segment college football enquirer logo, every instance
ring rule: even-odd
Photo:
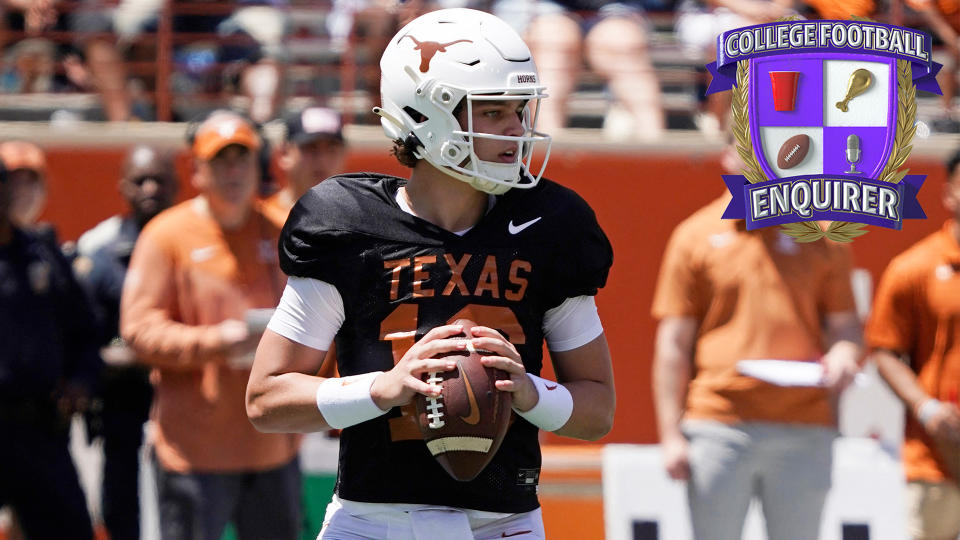
[[[915,30],[863,20],[847,21],[816,21],[785,20],[727,31],[717,38],[718,59],[707,66],[714,78],[706,93],[733,89],[732,122],[739,153],[746,165],[741,175],[723,175],[734,198],[722,218],[746,220],[747,230],[782,224],[785,233],[804,243],[825,237],[845,243],[868,232],[863,226],[874,225],[900,230],[903,219],[926,218],[915,197],[926,176],[909,174],[902,168],[911,150],[915,127],[917,88],[940,94],[934,77],[942,66],[932,61],[930,35]],[[825,232],[818,223],[820,219],[833,222]]]

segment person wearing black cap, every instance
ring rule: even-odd
[[[342,122],[339,113],[331,109],[323,107],[309,107],[286,118],[286,135],[279,160],[279,165],[284,174],[286,185],[276,193],[264,200],[264,211],[271,220],[280,225],[284,223],[290,210],[299,198],[312,187],[329,177],[340,172],[347,151],[342,131]]]
[[[78,257],[72,262],[77,279],[86,290],[96,316],[101,358],[105,364],[98,393],[91,402],[91,408],[86,417],[89,438],[102,440],[104,459],[101,504],[104,523],[112,540],[140,539],[138,485],[139,456],[144,424],[148,418],[153,395],[148,368],[135,364],[136,355],[119,336],[119,314],[121,293],[132,251],[140,232],[146,223],[173,203],[177,192],[177,181],[172,154],[147,145],[137,145],[129,150],[125,158],[118,187],[130,210],[124,215],[114,215],[81,236],[77,243]]]
[[[66,261],[55,245],[39,233],[16,224],[12,216],[13,186],[4,167],[0,168],[0,327],[0,429],[5,441],[0,447],[0,506],[7,504],[13,507],[27,538],[56,538],[91,539],[93,533],[85,500],[72,459],[68,451],[70,418],[84,408],[100,369],[100,364],[90,308]]]

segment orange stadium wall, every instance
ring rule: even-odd
[[[576,190],[593,206],[614,247],[614,264],[607,286],[597,298],[614,360],[618,401],[614,430],[600,442],[654,443],[657,439],[650,388],[650,371],[655,325],[649,311],[662,253],[672,228],[688,214],[723,193],[716,151],[683,153],[629,149],[618,151],[569,148],[559,148],[550,159],[549,177]],[[42,219],[55,223],[63,240],[72,240],[104,218],[123,210],[124,204],[116,189],[123,148],[49,148],[50,195]],[[875,228],[853,243],[856,265],[868,269],[876,282],[890,258],[940,226],[947,216],[939,200],[945,177],[940,159],[915,157],[908,163],[912,173],[929,175],[918,197],[929,219],[908,221],[901,232]],[[402,174],[406,171],[391,158],[381,146],[352,149],[346,165],[348,170],[366,170]],[[194,195],[189,179],[191,164],[185,153],[178,158],[182,199]],[[563,444],[576,442],[549,435],[544,442]]]

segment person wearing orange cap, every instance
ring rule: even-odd
[[[293,434],[264,434],[254,430],[244,410],[244,394],[255,347],[266,323],[262,318],[279,300],[286,280],[278,266],[277,244],[280,228],[265,217],[255,198],[259,174],[256,153],[262,143],[251,125],[241,115],[217,110],[198,126],[191,145],[196,167],[191,181],[201,194],[158,214],[144,227],[134,249],[121,295],[120,332],[140,361],[154,368],[155,394],[153,409],[155,455],[162,539],[219,539],[227,523],[232,521],[240,538],[297,538],[300,520],[300,473],[297,458],[301,436]]]
[[[37,145],[24,141],[9,141],[0,144],[0,157],[8,172],[8,180],[11,192],[10,211],[10,219],[20,227],[32,227],[36,222],[45,204],[47,195],[46,180],[46,172],[47,168],[45,154]]]

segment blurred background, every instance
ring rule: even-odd
[[[126,206],[116,186],[124,154],[136,143],[175,150],[181,201],[196,194],[189,181],[191,165],[184,137],[190,121],[223,106],[240,110],[262,126],[267,139],[278,145],[283,138],[282,117],[316,104],[341,112],[348,154],[343,169],[406,173],[389,154],[389,143],[369,110],[379,102],[379,57],[387,41],[404,22],[427,10],[458,5],[493,11],[519,27],[529,42],[557,109],[541,112],[556,140],[547,176],[578,191],[592,205],[615,248],[615,262],[607,287],[597,296],[617,374],[618,404],[613,433],[591,445],[546,435],[540,495],[550,538],[686,538],[681,486],[668,480],[659,463],[649,372],[656,324],[649,312],[660,258],[670,232],[678,222],[723,192],[720,161],[729,101],[704,97],[714,38],[720,31],[794,14],[809,18],[845,18],[851,14],[931,32],[945,96],[918,95],[918,130],[908,168],[928,177],[919,197],[929,219],[905,222],[903,232],[877,229],[854,242],[855,282],[861,317],[869,312],[874,283],[893,256],[940,227],[948,216],[940,203],[946,157],[960,145],[960,124],[954,92],[960,47],[960,6],[949,2],[859,1],[833,2],[638,0],[622,18],[631,22],[629,33],[590,24],[568,26],[539,19],[535,0],[492,2],[411,0],[401,4],[386,0],[289,0],[221,2],[172,0],[0,0],[0,140],[27,140],[45,151],[48,199],[39,219],[55,226],[61,242],[69,242]],[[903,538],[898,452],[903,422],[899,403],[868,366],[867,378],[848,392],[843,402],[836,491],[828,501],[823,538]],[[304,538],[315,538],[334,483],[337,445],[334,434],[311,434],[300,453],[304,472]],[[72,446],[94,520],[98,520],[100,449],[75,425]],[[141,467],[142,538],[158,538],[149,467]],[[263,177],[264,196],[284,185],[275,155],[267,153]],[[609,1],[563,3],[582,21],[595,20]],[[15,538],[9,514],[0,511],[0,540]],[[755,515],[748,523],[748,536],[763,537]],[[97,536],[109,537],[101,525]]]

